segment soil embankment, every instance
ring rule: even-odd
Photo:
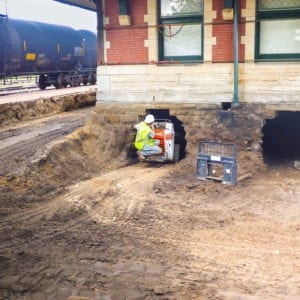
[[[14,94],[0,97],[0,125],[3,126],[10,125],[22,122],[36,119],[50,115],[85,107],[95,105],[96,99],[96,87],[84,86],[74,88],[68,88],[60,90],[53,90],[37,91],[29,93],[18,94]]]

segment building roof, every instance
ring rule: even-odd
[[[95,0],[53,0],[64,4],[67,4],[73,6],[79,7],[83,9],[94,11],[96,11],[96,7]]]

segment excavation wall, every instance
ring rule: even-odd
[[[40,96],[34,100],[30,99],[26,100],[22,100],[22,97],[15,95],[13,100],[9,101],[0,101],[0,125],[7,125],[17,123],[21,121],[26,121],[38,118],[45,116],[56,114],[61,112],[70,111],[81,107],[85,107],[95,105],[96,99],[96,89],[89,89],[91,90],[79,93],[71,93],[52,96],[46,96],[41,92]]]
[[[92,122],[94,126],[101,126],[98,119],[101,115],[102,124],[109,124],[110,128],[114,128],[114,132],[123,132],[117,136],[113,135],[118,149],[133,142],[134,134],[130,129],[132,124],[135,124],[138,120],[138,116],[142,116],[149,112],[153,113],[156,116],[162,113],[168,113],[171,118],[176,118],[177,124],[181,124],[180,135],[181,133],[181,154],[192,164],[196,162],[199,141],[215,141],[236,144],[238,149],[238,165],[241,172],[254,171],[264,167],[262,148],[263,135],[262,130],[266,120],[275,118],[279,111],[295,111],[300,110],[299,105],[277,105],[259,103],[241,104],[236,107],[231,107],[208,104],[181,104],[159,103],[141,103],[137,104],[111,103],[101,102],[97,101],[95,117]]]
[[[218,104],[176,103],[144,103],[104,102],[98,101],[91,116],[85,126],[70,135],[65,139],[41,152],[35,159],[35,165],[41,165],[41,160],[44,170],[48,170],[50,175],[62,179],[70,178],[74,179],[82,177],[84,172],[89,173],[106,168],[118,167],[136,161],[136,152],[133,146],[135,132],[132,126],[138,122],[146,113],[151,113],[160,118],[168,118],[175,122],[176,139],[180,146],[180,156],[183,163],[191,168],[191,173],[195,171],[199,141],[213,141],[236,144],[238,152],[238,173],[255,172],[266,167],[263,155],[264,127],[267,121],[274,119],[281,111],[300,112],[300,105],[296,103],[287,105],[287,104],[242,103],[237,106],[233,106],[229,103]],[[0,123],[7,125],[56,113],[94,104],[95,100],[95,90],[87,93],[76,95],[68,95],[25,102],[18,102],[0,105]],[[80,167],[77,173],[74,168],[75,165]]]

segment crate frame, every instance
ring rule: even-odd
[[[219,181],[222,181],[223,184],[237,184],[237,148],[235,144],[230,143],[226,143],[211,141],[200,141],[198,145],[197,167],[196,176],[197,178],[202,180],[211,179]],[[213,167],[215,165],[219,165],[223,166],[223,178],[215,177]]]

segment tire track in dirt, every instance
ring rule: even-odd
[[[227,295],[233,295],[237,298],[247,298],[252,293],[260,299],[294,299],[299,292],[295,287],[300,285],[300,267],[296,265],[300,254],[300,246],[299,241],[296,237],[299,229],[284,225],[284,221],[272,220],[265,217],[250,216],[243,215],[236,214],[234,223],[220,228],[195,230],[189,230],[177,228],[176,232],[160,238],[164,244],[171,245],[187,254],[190,259],[186,270],[181,262],[176,267],[177,272],[181,275],[182,280],[196,278],[203,275],[217,279],[211,287],[218,288],[221,299]],[[199,276],[193,276],[187,269],[193,270]],[[235,285],[235,290],[230,288]],[[224,202],[226,203],[226,196]]]
[[[165,165],[162,167],[151,167],[141,164],[119,169],[67,187],[65,193],[45,203],[38,204],[38,206],[8,216],[3,218],[0,223],[0,234],[17,227],[22,224],[28,227],[32,227],[44,220],[49,221],[63,215],[81,210],[87,213],[74,219],[68,220],[55,230],[54,234],[50,227],[48,232],[44,232],[41,238],[46,239],[51,236],[62,234],[71,228],[73,232],[82,227],[81,222],[92,219],[97,222],[110,223],[117,221],[125,221],[133,215],[138,213],[142,210],[147,199],[144,195],[152,184],[161,177],[171,172],[173,165]],[[0,247],[0,252],[5,252],[5,250],[14,245],[13,241]],[[138,190],[140,194],[138,197],[135,189],[127,188],[132,185],[142,187]],[[147,182],[147,185],[143,184]]]
[[[95,221],[99,221],[105,223],[115,222],[116,219],[125,220],[129,218],[134,214],[138,213],[142,210],[147,199],[147,189],[152,186],[154,182],[164,175],[169,174],[174,166],[172,165],[164,165],[160,167],[156,166],[150,166],[142,164],[125,167],[105,174],[77,184],[69,188],[69,192],[60,197],[60,202],[63,201],[71,203],[76,206],[84,208]]]
[[[56,262],[64,254],[63,246],[72,243],[84,243],[90,253],[91,249],[107,248],[106,244],[102,245],[105,240],[89,227],[85,228],[85,224],[90,224],[91,220],[104,225],[110,223],[115,227],[115,221],[119,221],[118,227],[129,217],[143,209],[146,198],[137,197],[135,189],[128,188],[129,183],[134,186],[141,185],[140,193],[142,194],[152,187],[152,182],[171,172],[173,166],[165,165],[161,167],[138,164],[112,171],[85,181],[71,185],[67,188],[65,193],[45,203],[44,202],[32,208],[26,209],[26,213],[18,212],[3,218],[0,224],[0,236],[6,237],[0,247],[0,256],[12,262],[16,260],[19,255],[28,255],[29,258],[33,257],[32,247],[38,247],[42,249],[48,241],[57,245],[52,264],[48,261],[37,265],[38,271],[34,268],[23,275],[0,278],[0,283],[4,286],[11,287],[14,291],[34,289],[36,284],[42,283],[49,287],[44,290],[48,296],[52,289],[58,290],[69,285],[71,280],[85,280],[98,274],[92,267],[95,263],[93,257],[92,264],[89,268],[71,265],[66,269],[62,266],[56,266]],[[134,277],[137,272],[144,276],[153,276],[145,273],[145,266],[131,263],[124,264],[117,264],[115,273],[127,276]],[[74,219],[67,216],[72,213],[82,211],[82,214],[74,215]],[[111,245],[110,251],[118,251],[115,245]],[[86,289],[85,292],[94,294],[93,289]],[[12,234],[4,235],[9,229]],[[131,289],[127,291],[129,295],[133,293]],[[155,273],[160,272],[154,268]],[[112,219],[117,215],[117,220]],[[106,267],[111,268],[109,263]],[[37,232],[36,228],[41,228]],[[67,287],[71,290],[75,288]],[[77,236],[80,231],[80,237]]]
[[[36,151],[47,144],[64,136],[83,126],[84,124],[84,120],[73,120],[71,121],[67,121],[60,125],[56,125],[54,128],[47,128],[46,132],[42,133],[18,142],[5,148],[0,151],[0,176],[4,176],[8,174],[16,172],[22,165],[27,163],[29,158],[33,156]]]
[[[55,199],[42,204],[38,204],[38,206],[33,208],[27,208],[25,212],[18,212],[7,217],[4,217],[0,223],[0,237],[6,237],[5,243],[0,243],[0,254],[7,252],[7,250],[14,246],[16,237],[23,231],[23,228],[28,228],[25,230],[31,231],[31,228],[33,228],[38,224],[42,223],[42,220],[46,218],[50,211],[54,211],[67,212],[67,207],[63,207],[58,204]],[[53,233],[51,226],[49,226],[46,232],[48,232],[48,235],[52,235]],[[67,223],[68,227],[72,226],[75,222],[75,219],[73,223]],[[22,243],[26,245],[26,239]],[[54,233],[59,233],[57,229]],[[19,247],[21,247],[21,242],[19,242]],[[8,240],[7,236],[11,236]]]

